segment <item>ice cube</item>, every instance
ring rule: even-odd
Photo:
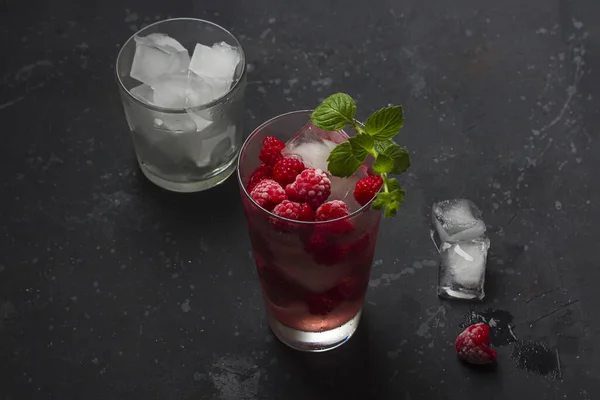
[[[332,176],[330,177],[331,183],[331,194],[328,200],[341,200],[345,202],[350,212],[352,212],[360,208],[362,206],[354,199],[354,191],[357,181],[367,176],[367,174],[365,170],[361,168],[351,177],[344,178]]]
[[[472,201],[465,199],[453,199],[439,202],[434,204],[432,208],[432,218],[434,226],[441,242],[448,242],[452,243],[474,239],[482,237],[487,229],[484,222],[481,218],[481,212]]]
[[[332,132],[324,131],[318,128],[311,123],[308,123],[297,132],[286,144],[282,154],[295,155],[300,157],[306,166],[320,169],[324,171],[328,171],[328,166],[327,159],[330,153],[336,145],[342,142],[347,141],[348,137],[342,131]]]
[[[228,92],[232,84],[236,68],[240,61],[240,54],[237,49],[223,42],[216,43],[211,47],[200,44],[196,44],[190,64],[189,69],[206,80],[212,87],[215,98],[219,98]]]
[[[196,44],[189,67],[189,69],[201,77],[216,78],[225,81],[231,82],[234,76],[235,70],[240,60],[240,54],[237,49],[223,42],[216,43],[211,47],[200,44]]]
[[[236,137],[236,129],[235,125],[230,125],[223,131],[217,131],[216,127],[210,133],[208,129],[203,132],[198,133],[201,143],[199,147],[199,152],[194,157],[194,162],[198,167],[215,166],[231,157],[235,151]]]
[[[208,78],[207,76],[206,81],[212,86],[215,99],[220,97],[224,95],[228,92],[231,87],[232,81],[230,80],[225,80],[217,78]]]
[[[187,52],[184,46],[183,46],[175,39],[165,34],[159,33],[153,33],[143,37],[137,37],[133,39],[137,41],[135,43],[140,42],[150,46],[154,45],[163,48],[167,49],[171,49],[175,51]]]
[[[458,243],[442,243],[440,255],[441,259],[439,270],[438,295],[442,297],[462,299],[483,299],[487,253],[490,246],[490,241],[486,238],[475,239]]]
[[[203,111],[195,111],[186,107],[205,102],[212,95],[211,88],[206,85],[202,79],[191,75],[187,73],[179,73],[177,74],[163,75],[153,84],[152,97],[152,103],[161,107],[179,109],[185,108],[185,112],[182,111],[169,113],[163,112],[151,111],[154,116],[153,124],[155,129],[161,131],[167,131],[174,134],[189,134],[188,137],[194,139],[196,132],[205,130],[209,128],[212,122],[203,117]],[[198,147],[198,143],[190,144],[188,158],[195,159],[194,155]],[[144,87],[144,92],[148,89]]]
[[[166,131],[175,134],[192,133],[197,131],[197,126],[193,119],[186,113],[178,114],[174,114],[156,113],[156,118],[154,118],[154,127],[159,130]]]
[[[154,99],[153,89],[149,86],[145,84],[143,84],[138,86],[131,89],[130,92],[132,95],[140,100],[144,101],[148,103],[153,103]]]
[[[176,40],[165,35],[156,33],[143,37],[135,37],[136,47],[131,69],[130,76],[139,81],[148,85],[152,85],[157,78],[164,74],[171,74],[187,70],[190,63],[190,59],[188,51]]]
[[[153,103],[160,107],[178,109],[197,106],[208,103],[213,100],[213,91],[211,86],[206,83],[203,79],[191,73],[183,72],[184,73],[167,74],[163,75],[156,79],[152,86],[154,92],[153,99]]]
[[[329,266],[325,269],[320,266],[307,267],[305,266],[300,268],[296,265],[291,265],[289,262],[278,264],[279,272],[289,280],[309,291],[315,293],[323,293],[335,287],[348,273],[348,267],[343,265]]]

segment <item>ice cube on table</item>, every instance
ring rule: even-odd
[[[287,142],[283,152],[284,155],[294,155],[300,157],[306,166],[320,169],[324,171],[328,171],[328,166],[327,159],[332,150],[340,143],[349,140],[346,134],[340,131],[332,132],[324,131],[318,128],[311,123],[309,123],[303,127]]]
[[[190,63],[189,68],[192,72],[205,79],[213,87],[215,98],[220,97],[229,91],[235,74],[235,71],[240,61],[240,54],[238,50],[224,42],[216,43],[211,47],[200,44],[196,44]]]
[[[439,202],[434,204],[432,208],[432,218],[434,226],[441,242],[447,242],[454,243],[479,238],[483,236],[486,230],[486,226],[484,222],[481,218],[482,213],[472,201],[465,199],[453,199]]]
[[[471,300],[476,299],[481,300],[485,296],[484,287],[487,253],[490,246],[490,241],[486,238],[475,239],[458,243],[442,243],[440,255],[441,259],[439,268],[438,295],[446,298]]]
[[[136,47],[131,69],[130,74],[131,77],[145,84],[150,85],[163,74],[171,74],[186,71],[190,63],[190,57],[188,51],[178,42],[174,39],[163,34],[156,33],[143,37],[135,36]]]

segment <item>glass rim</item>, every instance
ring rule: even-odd
[[[161,112],[167,114],[182,114],[187,112],[187,110],[196,111],[202,111],[210,108],[220,103],[233,92],[238,88],[243,79],[246,74],[247,69],[245,53],[241,44],[235,35],[223,27],[211,21],[196,18],[182,17],[178,17],[157,21],[138,30],[125,41],[119,50],[115,64],[115,74],[120,87],[126,92],[128,96],[136,102],[151,110]],[[242,72],[230,89],[224,94],[208,103],[192,107],[184,108],[167,108],[148,103],[139,99],[130,92],[125,86],[119,74],[119,61],[127,44],[134,40],[136,36],[148,29],[161,24],[169,22],[176,22],[178,21],[191,21],[211,25],[219,29],[227,34],[233,39],[236,44],[240,54],[240,61],[242,64]]]
[[[278,120],[292,115],[306,113],[310,113],[314,110],[307,109],[303,110],[298,110],[289,112],[275,116],[264,122],[252,131],[252,132],[244,141],[240,149],[237,162],[237,176],[240,187],[247,199],[248,199],[262,212],[275,219],[300,225],[308,226],[321,225],[353,218],[355,216],[367,210],[371,205],[375,199],[375,196],[367,203],[346,216],[331,220],[323,221],[301,221],[285,218],[263,208],[251,197],[242,181],[240,164],[241,164],[242,155],[250,140],[267,126]]]

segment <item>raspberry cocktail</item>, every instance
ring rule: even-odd
[[[386,208],[385,216],[393,216],[405,195],[397,181],[387,175],[404,172],[409,166],[408,153],[390,139],[400,130],[403,121],[401,107],[387,107],[377,112],[363,124],[354,119],[356,107],[349,95],[337,94],[327,98],[316,110],[291,112],[271,119],[253,131],[242,147],[238,163],[238,176],[257,270],[272,330],[281,341],[296,349],[308,351],[325,351],[339,346],[351,337],[358,325],[367,289],[381,215],[379,209]]]
[[[343,343],[352,335],[358,324],[367,288],[381,213],[370,208],[371,195],[364,206],[355,201],[353,194],[357,181],[368,176],[366,167],[353,177],[345,179],[336,178],[319,168],[319,162],[325,161],[332,147],[348,139],[344,132],[325,132],[311,125],[308,111],[299,111],[279,116],[265,123],[252,133],[242,148],[238,169],[244,206],[256,265],[272,330],[285,343],[294,348],[311,351],[327,350]],[[311,154],[298,155],[307,149]],[[319,150],[326,152],[317,158]],[[296,147],[291,144],[295,141],[299,142]]]

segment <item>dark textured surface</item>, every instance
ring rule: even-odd
[[[414,399],[599,399],[600,361],[597,283],[600,279],[596,243],[600,233],[599,137],[600,3],[594,0],[542,0],[494,2],[430,0],[314,1],[242,0],[165,2],[136,0],[94,2],[1,0],[0,22],[2,63],[0,73],[0,399]],[[246,122],[249,130],[270,117],[289,110],[311,107],[332,91],[345,90],[357,98],[361,116],[389,102],[403,102],[408,118],[400,140],[413,153],[413,168],[403,180],[410,193],[399,217],[382,225],[365,315],[357,335],[344,347],[326,354],[299,354],[274,341],[266,325],[235,179],[210,192],[190,196],[168,193],[149,184],[138,171],[112,71],[119,45],[143,24],[172,15],[208,18],[231,29],[243,42],[250,65]],[[498,367],[481,373],[456,361],[452,344],[469,305],[439,300],[435,294],[435,251],[428,237],[428,208],[434,200],[459,196],[471,198],[483,209],[492,242],[485,301],[478,309],[492,307],[510,311],[519,340],[541,340],[560,351],[563,380],[553,380],[518,370],[510,360],[510,346],[499,348]]]

